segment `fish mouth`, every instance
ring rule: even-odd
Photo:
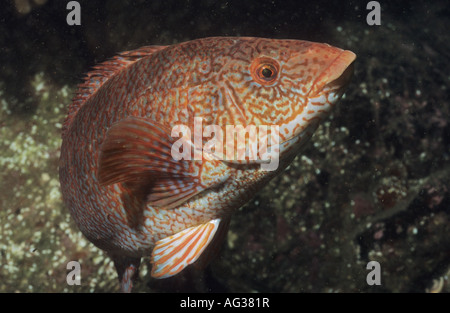
[[[340,97],[353,76],[353,62],[356,58],[356,54],[347,50],[340,50],[342,51],[319,76],[314,82],[310,91],[307,95],[307,98],[311,99],[321,97],[325,94],[325,99],[315,100],[324,104],[333,105]],[[292,143],[297,140],[299,140],[304,130],[299,131],[290,138],[281,143],[282,144]],[[310,125],[308,126],[315,127]]]
[[[342,52],[330,65],[315,81],[313,84],[313,87],[308,95],[309,98],[313,98],[317,96],[324,91],[331,91],[345,88],[348,84],[353,74],[353,62],[356,58],[356,55],[352,52],[347,50],[343,50]]]

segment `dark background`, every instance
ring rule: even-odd
[[[13,110],[20,110],[28,95],[24,81],[37,72],[43,71],[51,75],[55,82],[68,82],[75,84],[79,82],[80,74],[89,70],[91,66],[112,56],[117,52],[136,48],[143,45],[158,44],[166,45],[195,38],[213,36],[256,36],[280,38],[308,39],[316,41],[327,41],[331,44],[338,43],[339,38],[333,38],[332,29],[343,22],[352,23],[358,27],[367,27],[365,20],[367,11],[365,7],[367,2],[349,1],[333,4],[328,1],[181,1],[174,0],[160,1],[78,1],[82,9],[81,26],[67,26],[66,17],[69,12],[65,6],[70,1],[56,0],[11,0],[4,2],[0,15],[2,26],[0,38],[1,45],[2,75],[7,83],[6,89],[10,98],[18,97],[19,103]],[[394,4],[387,2],[382,4],[382,9],[400,20],[408,22],[415,3]],[[7,67],[8,63],[17,67]],[[24,110],[30,112],[28,105]]]

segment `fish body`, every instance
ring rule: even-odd
[[[152,276],[159,278],[172,276],[204,257],[206,263],[213,247],[219,245],[225,236],[232,212],[247,202],[269,181],[289,165],[342,94],[351,77],[355,54],[328,45],[298,40],[281,40],[247,37],[214,37],[195,40],[170,46],[150,46],[123,53],[95,68],[81,85],[71,106],[63,128],[60,164],[60,182],[64,201],[80,230],[90,241],[110,255],[117,270],[122,291],[131,291],[133,279],[137,276],[141,257],[151,256]],[[205,126],[212,125],[224,129],[229,125],[248,127],[277,126],[271,133],[277,135],[276,167],[265,171],[262,166],[268,160],[238,159],[226,159],[219,153],[208,151],[195,158],[174,159],[173,148],[177,142],[183,144],[183,152],[199,153],[199,146],[188,135],[182,140],[173,129],[181,124],[193,130],[196,121],[201,121],[200,134],[205,135]],[[244,139],[244,151],[264,136],[260,135]],[[210,138],[200,138],[200,150]],[[229,149],[226,141],[223,150]]]

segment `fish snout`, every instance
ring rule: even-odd
[[[310,129],[310,133],[312,133],[323,118],[328,114],[335,103],[340,99],[344,92],[347,85],[348,85],[353,74],[353,62],[356,58],[356,55],[350,51],[338,49],[339,53],[334,60],[329,63],[314,81],[311,90],[307,96],[305,107],[297,119],[300,123],[303,126],[295,132],[294,136],[298,135],[305,129]]]
[[[315,98],[323,94],[334,94],[338,93],[342,94],[352,78],[354,69],[353,62],[356,58],[356,55],[352,52],[347,50],[343,50],[338,56],[319,76],[315,81],[311,90],[308,96],[310,98]],[[329,104],[332,104],[336,101],[331,101],[333,102]]]

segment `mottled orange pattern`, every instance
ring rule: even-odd
[[[133,279],[137,276],[141,257],[152,256],[153,276],[162,278],[174,275],[197,260],[201,254],[209,255],[207,245],[215,245],[225,237],[231,213],[252,198],[268,181],[287,167],[341,95],[351,76],[355,54],[328,45],[298,40],[283,40],[243,37],[214,37],[195,40],[170,46],[151,46],[124,53],[96,67],[79,88],[64,125],[60,164],[60,179],[64,200],[79,228],[88,239],[111,256],[117,269],[122,291],[131,291]],[[177,139],[170,136],[172,128],[180,124],[192,127],[195,118],[201,117],[204,125],[244,125],[278,125],[281,144],[278,169],[264,172],[256,161],[231,162],[214,159],[186,160],[173,160],[170,149]]]

